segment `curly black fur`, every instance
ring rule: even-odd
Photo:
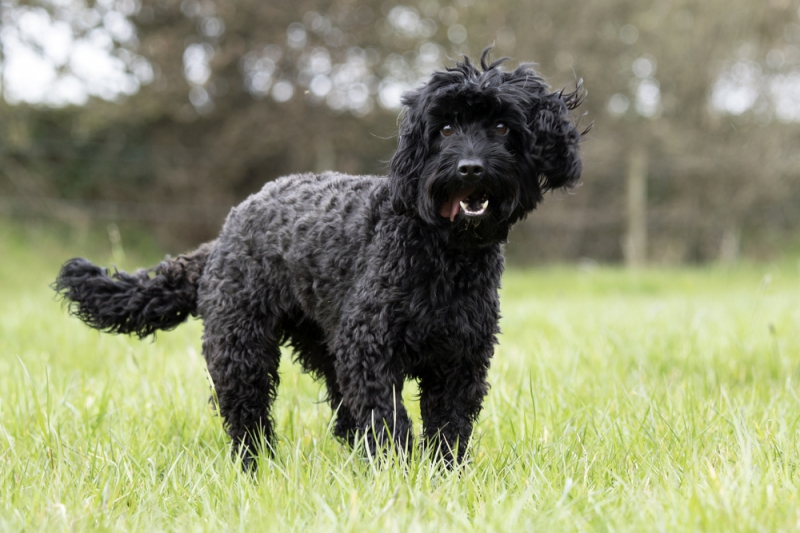
[[[157,331],[174,329],[197,310],[197,285],[210,247],[207,243],[191,254],[181,255],[174,259],[169,258],[151,269],[141,269],[132,274],[116,271],[109,276],[107,269],[96,266],[82,258],[72,258],[63,265],[53,287],[69,304],[70,312],[95,329],[116,334],[135,334],[141,338],[151,335]]]
[[[488,388],[486,377],[499,330],[498,292],[504,262],[501,247],[511,226],[536,207],[545,190],[573,186],[580,176],[579,133],[567,114],[581,102],[581,88],[572,93],[552,92],[528,64],[508,73],[499,68],[501,60],[487,65],[485,52],[479,70],[467,59],[447,71],[435,73],[427,84],[405,95],[398,149],[387,177],[342,175],[333,173],[295,175],[275,180],[232,210],[217,240],[188,255],[165,261],[150,271],[112,274],[78,258],[65,264],[54,287],[70,302],[72,312],[93,327],[114,333],[134,333],[140,336],[173,327],[195,311],[204,321],[203,350],[227,431],[249,465],[261,442],[270,442],[274,437],[270,410],[277,394],[280,345],[288,341],[303,368],[325,382],[331,407],[337,412],[334,433],[351,444],[361,434],[372,451],[393,440],[401,451],[412,443],[411,423],[400,397],[405,379],[419,379],[424,444],[436,448],[448,463],[462,458]]]

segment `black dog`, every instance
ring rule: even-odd
[[[411,425],[400,395],[406,378],[419,379],[424,445],[433,446],[449,464],[462,458],[488,388],[486,376],[497,339],[499,313],[498,290],[504,265],[501,247],[512,225],[536,207],[546,190],[574,186],[582,171],[577,147],[581,136],[567,114],[581,103],[582,92],[550,92],[544,80],[526,64],[509,73],[486,61],[487,49],[477,70],[468,60],[433,75],[427,84],[405,95],[398,150],[391,160],[389,177],[349,176],[334,173],[294,175],[273,181],[231,211],[218,239],[187,255],[167,260],[148,271],[108,273],[81,258],[65,263],[54,286],[70,303],[70,310],[90,326],[109,332],[146,336],[159,329],[171,329],[196,312],[204,321],[203,351],[233,448],[249,465],[263,437],[268,444],[275,434],[270,412],[278,388],[279,345],[288,341],[304,370],[325,381],[331,406],[336,412],[335,435],[352,443],[360,433],[372,451],[393,441],[401,451],[411,443]]]

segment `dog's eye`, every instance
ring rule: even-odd
[[[454,130],[452,126],[448,124],[448,125],[443,126],[441,129],[441,133],[443,136],[447,137],[453,134]]]
[[[495,124],[495,132],[500,135],[505,135],[507,134],[509,130],[507,126],[503,123],[499,122]]]

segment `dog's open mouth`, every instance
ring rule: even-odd
[[[460,211],[463,211],[464,215],[468,217],[477,217],[483,215],[487,210],[489,203],[489,196],[484,192],[471,188],[469,189],[462,189],[451,193],[440,209],[440,216],[448,218],[452,223]]]

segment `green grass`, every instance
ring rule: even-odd
[[[107,237],[25,230],[0,224],[0,463],[0,531],[168,530],[237,531],[787,531],[800,529],[800,397],[800,268],[794,263],[645,271],[633,274],[614,268],[581,269],[564,267],[508,272],[504,279],[502,337],[491,369],[491,389],[472,444],[472,461],[457,473],[442,473],[426,459],[413,459],[407,466],[366,462],[330,437],[330,409],[321,401],[321,388],[285,359],[276,417],[280,438],[274,460],[264,460],[255,479],[241,473],[228,458],[228,441],[208,403],[209,387],[200,350],[201,324],[192,322],[151,342],[98,334],[66,315],[47,287],[62,260],[79,253],[105,264],[114,261]],[[116,260],[129,269],[156,260],[153,253],[125,256],[116,248]],[[414,385],[408,385],[406,395],[419,429]]]

